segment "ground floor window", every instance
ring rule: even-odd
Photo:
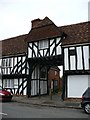
[[[11,79],[7,79],[3,80],[3,87],[6,88],[10,88],[8,87],[13,88],[14,86],[14,81]]]

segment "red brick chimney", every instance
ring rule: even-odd
[[[36,28],[34,27],[38,25],[37,24],[42,20],[38,18],[39,19],[35,19],[31,21],[32,26],[30,27],[34,28]]]

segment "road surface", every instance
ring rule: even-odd
[[[86,118],[90,117],[88,115],[84,113],[82,109],[78,109],[64,108],[47,107],[41,106],[35,106],[27,104],[20,103],[14,102],[4,102],[6,103],[2,103],[2,111],[0,111],[0,117],[2,116],[4,118]]]

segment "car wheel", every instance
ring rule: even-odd
[[[84,105],[84,109],[85,113],[90,114],[90,103],[88,103]]]

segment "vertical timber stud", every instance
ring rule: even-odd
[[[27,78],[27,94],[28,98],[31,97],[31,82],[32,70],[32,65],[29,64],[29,74]]]
[[[48,74],[49,68],[50,68],[48,64],[47,69],[47,94],[49,94],[49,85]]]
[[[40,86],[41,80],[40,82],[41,70],[40,72],[41,69],[39,64],[39,98],[41,95],[41,90]]]
[[[64,57],[64,48],[62,46],[62,50],[63,60],[63,85],[62,92],[62,96],[61,97],[63,101],[65,97],[65,70]]]

